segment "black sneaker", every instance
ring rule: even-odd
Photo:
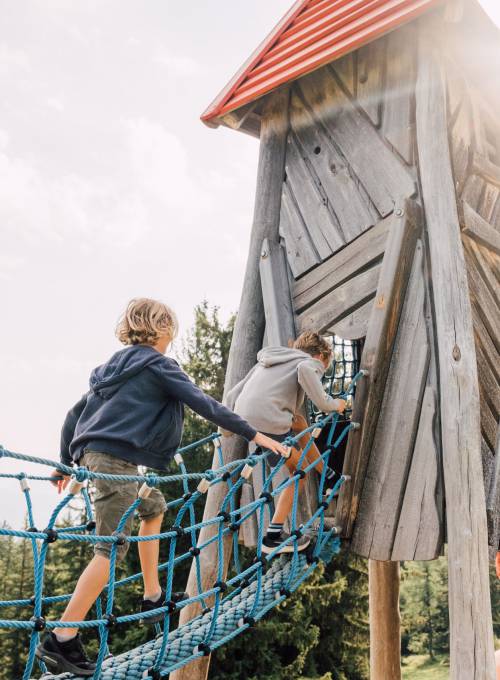
[[[262,542],[262,552],[268,554],[272,552],[281,545],[284,541],[290,537],[290,533],[282,532],[277,537],[266,535]],[[310,538],[307,536],[302,536],[297,539],[290,542],[280,548],[277,552],[277,554],[294,552],[294,545],[297,545],[297,550],[300,551],[305,550],[308,546],[310,542]]]
[[[65,642],[59,642],[54,633],[51,632],[46,634],[37,647],[35,653],[37,657],[45,663],[52,673],[61,673],[68,672],[78,676],[93,676],[96,666],[94,663],[90,662],[86,654],[79,633],[75,637]]]
[[[165,606],[166,594],[165,590],[162,589],[159,599],[156,601],[142,599],[141,602],[140,609],[141,613],[149,612],[151,611]],[[165,615],[164,611],[157,614],[157,615],[141,619],[142,623],[151,624],[157,623],[163,620]],[[172,601],[176,603],[189,598],[189,595],[185,592],[173,592],[171,597]]]

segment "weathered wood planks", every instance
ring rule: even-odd
[[[405,196],[412,196],[415,192],[415,184],[405,165],[397,158],[385,144],[371,123],[356,108],[331,75],[332,71],[326,67],[303,78],[298,82],[298,86],[306,103],[311,107],[334,143],[340,150],[368,193],[379,213],[384,216],[392,212],[394,203]],[[372,172],[375,165],[377,172]]]
[[[374,298],[377,288],[380,271],[380,265],[376,265],[358,274],[328,293],[297,316],[297,324],[299,332],[310,330],[322,332],[330,328],[370,300]]]
[[[427,226],[433,289],[433,302],[438,356],[444,479],[446,496],[449,580],[451,673],[452,680],[494,680],[492,627],[489,598],[484,490],[481,470],[479,404],[470,304],[466,294],[467,282],[448,145],[445,96],[442,73],[434,46],[422,38],[420,46],[416,96],[416,121],[420,175]]]
[[[298,92],[292,94],[290,109],[290,123],[311,176],[309,183],[317,186],[325,207],[332,217],[332,229],[338,232],[344,242],[349,242],[379,219],[378,214],[372,206],[368,197],[352,172],[346,160],[337,149],[316,118],[313,112],[305,103]],[[315,213],[302,213],[307,224],[315,222],[317,218]]]
[[[366,112],[373,124],[378,127],[381,122],[382,88],[385,69],[386,55],[386,40],[382,38],[367,45],[360,48],[357,52],[357,99],[358,103]]]
[[[463,226],[463,233],[490,250],[496,254],[500,254],[500,233],[484,220],[465,200],[462,204],[461,219]]]
[[[295,338],[294,318],[289,287],[286,257],[283,247],[278,243],[267,238],[262,242],[260,265],[260,275],[266,324],[267,341],[269,345],[277,345],[288,346],[288,342]]]
[[[397,560],[408,559],[412,554],[414,560],[429,560],[437,558],[441,553],[444,534],[443,528],[444,509],[441,474],[441,461],[434,431],[434,425],[437,414],[437,396],[435,390],[431,385],[427,385],[423,397],[416,439],[393,547],[390,559]]]
[[[407,163],[411,165],[413,158],[413,102],[415,74],[416,44],[416,37],[415,26],[411,24],[407,26],[389,34],[386,39],[387,47],[384,109],[382,131],[385,137]]]
[[[336,518],[336,523],[342,527],[344,535],[350,536],[357,512],[366,469],[379,414],[405,292],[412,265],[415,246],[420,226],[418,209],[411,200],[407,200],[404,205],[396,206],[387,241],[376,294],[360,364],[368,374],[358,385],[353,407],[352,420],[361,424],[361,429],[350,431],[343,472],[351,477],[351,481],[343,486],[340,493]]]
[[[391,216],[381,221],[339,252],[294,282],[292,286],[292,295],[294,307],[297,313],[302,311],[338,286],[356,275],[361,271],[373,265],[382,258],[385,247]]]
[[[367,334],[368,326],[373,304],[373,299],[370,299],[368,302],[362,305],[345,317],[335,322],[327,331],[330,333],[346,340],[356,340],[364,338]]]
[[[430,354],[424,310],[425,288],[422,257],[422,245],[419,241],[416,247],[412,270],[400,319],[366,474],[351,545],[355,552],[372,559],[383,560],[392,560],[392,552],[408,475],[410,469],[421,408],[421,403],[427,377]],[[409,524],[418,525],[418,519],[408,513]]]
[[[492,162],[484,156],[476,152],[472,156],[472,162],[471,169],[472,173],[478,175],[491,184],[500,189],[500,167]]]
[[[288,260],[293,276],[298,277],[306,272],[317,264],[322,261],[315,249],[301,215],[296,205],[294,197],[291,194],[287,183],[284,181],[282,191],[279,232],[284,241]]]

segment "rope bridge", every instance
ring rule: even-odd
[[[284,458],[270,472],[266,465],[267,451],[224,464],[220,436],[216,433],[180,449],[175,456],[179,474],[164,476],[149,474],[133,476],[93,473],[83,467],[73,468],[49,460],[13,452],[0,446],[0,457],[54,467],[71,478],[67,493],[52,512],[47,527],[42,531],[36,529],[29,481],[54,481],[53,477],[20,473],[0,473],[0,478],[18,480],[25,499],[29,527],[26,531],[0,527],[0,536],[11,536],[31,542],[34,568],[34,595],[24,599],[0,601],[0,608],[32,607],[33,615],[29,620],[0,619],[0,629],[23,630],[29,634],[29,652],[22,680],[29,680],[32,676],[36,649],[41,631],[59,628],[98,629],[99,648],[93,680],[134,680],[148,677],[157,680],[197,658],[208,654],[250,627],[297,589],[321,561],[328,561],[341,547],[335,528],[326,528],[324,513],[346,478],[341,476],[327,498],[323,498],[326,469],[330,455],[357,424],[339,421],[339,414],[330,414],[284,442],[288,446],[298,446],[299,439],[307,433],[312,435],[302,452],[296,473],[273,488],[273,480],[285,463]],[[78,622],[62,622],[44,617],[50,605],[69,601],[71,594],[52,596],[44,594],[44,572],[51,546],[56,540],[91,544],[106,542],[111,544],[109,581],[105,589],[106,603],[96,601],[96,618]],[[140,579],[141,572],[117,581],[115,574],[117,545],[156,540],[168,541],[168,560],[158,567],[164,575],[165,601],[154,611],[117,616],[113,611],[115,590]],[[92,479],[103,479],[114,482],[135,481],[142,483],[138,497],[123,514],[115,532],[109,536],[96,536],[92,506],[87,486]],[[183,496],[166,504],[176,515],[174,523],[166,532],[148,536],[125,536],[122,532],[126,522],[153,487],[174,482],[182,483]],[[290,536],[270,554],[261,554],[265,513],[271,518],[274,499],[290,484],[294,489]],[[156,623],[157,638],[115,657],[109,653],[108,640],[110,629],[120,624],[132,624],[163,614],[162,628]],[[318,508],[304,524],[298,526],[299,483],[321,460],[325,462],[318,486]],[[172,601],[173,580],[176,565],[191,559],[196,571],[197,593],[179,602]],[[253,515],[258,520],[258,537],[255,560],[243,569],[238,540],[240,526]],[[214,443],[220,467],[200,473],[189,473],[183,457],[210,442]],[[227,483],[227,491],[218,515],[197,523],[195,511],[211,486]],[[211,588],[203,591],[201,557],[205,548],[215,542],[217,551],[218,578]],[[82,495],[87,521],[75,527],[57,527],[56,523],[62,512],[77,495]],[[242,486],[259,468],[264,482],[260,497],[242,507],[237,502]],[[191,603],[200,603],[203,612],[194,619],[171,631],[172,615]],[[326,448],[320,458],[309,465],[306,456],[313,442],[326,427]],[[224,539],[227,535],[232,537],[232,577],[224,581]],[[316,539],[306,551],[298,552],[297,540],[301,535],[315,533]],[[42,662],[38,662],[45,680],[76,678],[70,674],[52,675]],[[199,532],[205,526],[212,526],[215,534],[203,543],[199,543]],[[191,546],[186,552],[176,555],[179,537],[187,537]],[[340,396],[349,397],[362,371],[353,377],[349,390]],[[293,551],[281,556],[278,552],[286,544],[292,544]]]

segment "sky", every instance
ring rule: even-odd
[[[178,2],[155,0],[0,0],[0,296],[2,309],[0,351],[0,443],[11,450],[57,459],[61,424],[69,407],[87,390],[89,372],[120,347],[114,336],[115,322],[130,297],[147,296],[165,300],[177,310],[183,334],[191,324],[193,307],[204,299],[220,306],[224,318],[238,307],[252,217],[258,148],[258,140],[223,128],[212,131],[199,122],[199,115],[285,12],[292,0],[230,0]],[[19,526],[25,511],[17,485],[0,480],[5,518]],[[34,485],[35,510],[45,519],[54,495]],[[500,9],[494,0],[483,0],[500,24]],[[4,459],[1,470],[13,470],[12,464]]]

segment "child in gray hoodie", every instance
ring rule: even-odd
[[[330,343],[317,333],[306,331],[299,336],[291,348],[281,347],[267,347],[257,354],[257,363],[250,371],[228,394],[226,400],[228,407],[251,424],[256,429],[281,442],[294,430],[300,432],[307,424],[298,413],[306,395],[321,412],[345,411],[345,400],[333,398],[325,392],[321,380],[332,359],[332,348]],[[262,545],[262,552],[270,553],[287,538],[283,525],[292,508],[294,488],[291,484],[280,494],[273,517]],[[290,474],[295,474],[302,450],[294,448],[286,463]],[[304,466],[321,456],[314,444],[308,450]],[[334,471],[327,467],[324,487],[331,491],[334,484]],[[304,536],[297,540],[298,550],[306,549],[310,539]],[[278,454],[270,453],[267,460],[274,467],[281,459]],[[290,542],[278,552],[292,552],[293,546]],[[324,469],[321,460],[316,467],[319,473]],[[310,437],[304,437],[300,443],[304,447]]]

